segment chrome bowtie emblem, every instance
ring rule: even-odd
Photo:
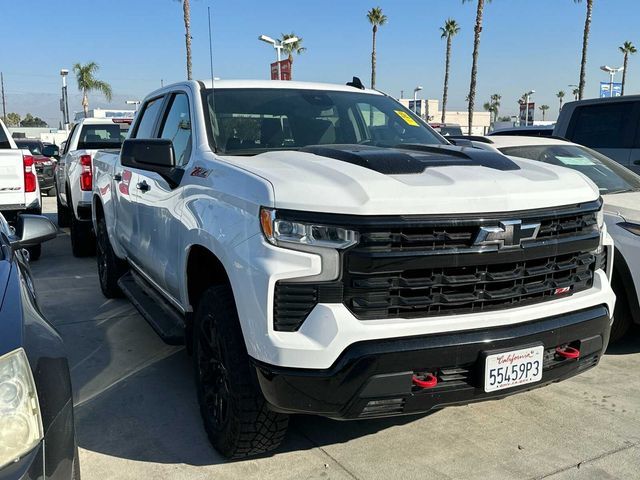
[[[497,245],[498,248],[510,248],[519,247],[522,241],[531,240],[537,237],[540,227],[540,223],[534,223],[524,224],[519,220],[513,220],[509,221],[504,221],[500,222],[500,226],[492,227],[481,227],[479,232],[474,241],[474,246],[484,246]]]

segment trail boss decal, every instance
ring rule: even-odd
[[[211,170],[203,168],[204,167],[195,167],[192,171],[190,175],[196,177],[206,178],[210,175]]]

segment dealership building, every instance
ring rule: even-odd
[[[441,119],[442,113],[439,107],[439,100],[435,99],[417,99],[414,106],[414,99],[401,98],[397,100],[404,106],[413,111],[428,122],[440,123]],[[483,135],[488,132],[491,124],[491,113],[483,111],[475,111],[473,114],[473,123],[471,135]],[[445,118],[445,123],[456,124],[460,125],[464,133],[467,133],[468,113],[465,109],[465,111],[446,111]]]

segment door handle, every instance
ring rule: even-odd
[[[146,181],[142,181],[142,182],[137,183],[136,187],[137,189],[142,191],[143,192],[149,191],[150,190],[150,186],[149,185]]]
[[[640,159],[638,160],[633,161],[633,164],[636,165],[640,165]]]
[[[120,173],[116,173],[113,178],[114,180],[118,182],[122,180],[122,175]]]

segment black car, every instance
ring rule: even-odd
[[[72,393],[68,363],[62,339],[56,330],[46,319],[39,308],[28,263],[28,254],[23,250],[57,236],[57,227],[44,216],[20,215],[13,231],[0,213],[0,479],[29,479],[68,480],[80,478],[75,436]]]
[[[57,163],[55,156],[59,150],[55,145],[49,144],[46,145],[38,139],[14,139],[18,148],[29,150],[34,159],[34,163],[38,179],[41,192],[47,194],[48,196],[55,195],[55,186],[54,175]]]

